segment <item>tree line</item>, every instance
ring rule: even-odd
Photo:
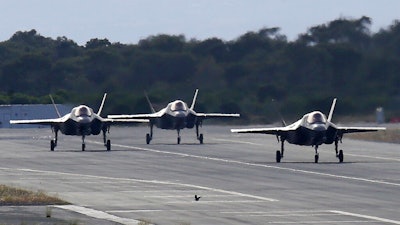
[[[109,95],[104,109],[105,113],[148,113],[149,108],[143,94],[145,90],[156,107],[160,108],[170,101],[180,98],[190,103],[196,88],[200,89],[195,111],[241,113],[243,122],[272,122],[279,119],[274,108],[280,108],[283,115],[293,119],[311,110],[320,110],[327,112],[334,97],[339,97],[335,115],[365,116],[373,114],[376,107],[383,106],[389,116],[396,116],[400,111],[400,22],[396,20],[386,28],[372,34],[370,28],[372,20],[365,16],[357,19],[340,18],[330,22],[312,27],[293,41],[289,41],[276,27],[247,32],[234,40],[227,41],[214,37],[204,40],[188,39],[183,35],[169,35],[159,34],[142,39],[136,44],[111,43],[108,39],[93,38],[82,47],[66,37],[59,37],[55,39],[44,37],[35,30],[16,32],[9,40],[0,42],[0,104],[20,104],[51,103],[48,94],[53,95],[57,103],[88,104],[94,108],[98,107],[103,93],[108,91]]]

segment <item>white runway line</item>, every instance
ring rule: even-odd
[[[127,225],[136,225],[140,223],[141,221],[136,220],[132,219],[123,218],[112,215],[105,212],[96,210],[89,208],[73,205],[58,205],[52,207],[68,210],[82,214],[93,218],[106,220]]]
[[[255,195],[247,194],[238,192],[215,188],[190,184],[174,182],[170,181],[150,180],[137,179],[129,178],[122,178],[112,177],[100,176],[80,174],[61,172],[41,170],[28,169],[24,168],[6,168],[0,167],[0,171],[1,170],[22,171],[27,172],[47,174],[67,176],[72,176],[86,178],[92,178],[108,180],[121,181],[128,181],[142,183],[151,184],[172,185],[177,186],[194,189],[204,190],[232,195],[254,199],[271,202],[279,201],[280,200]]]
[[[347,212],[336,210],[330,210],[330,212],[342,215],[345,215],[355,217],[361,218],[368,219],[381,222],[393,224],[400,224],[400,221],[392,220],[378,217],[366,215],[353,213]]]
[[[227,159],[211,157],[195,155],[185,153],[181,153],[165,151],[139,147],[125,145],[115,144],[113,145],[124,148],[140,150],[145,151],[170,155],[174,155],[182,157],[188,157],[200,159],[209,160],[228,163],[235,163],[235,164],[251,166],[276,169],[299,173],[322,176],[327,177],[334,177],[332,178],[351,180],[371,183],[388,185],[395,186],[400,186],[400,183],[389,182],[380,180],[368,179],[367,178],[355,177],[340,175],[325,173],[306,170],[289,168],[285,167],[268,165],[263,164],[259,164]]]

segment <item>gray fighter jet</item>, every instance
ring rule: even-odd
[[[338,143],[341,142],[342,138],[345,133],[367,132],[383,130],[387,128],[381,127],[346,127],[338,126],[331,122],[332,117],[336,102],[336,97],[333,101],[328,117],[328,119],[321,111],[315,111],[305,114],[301,119],[294,123],[287,126],[283,120],[284,127],[261,128],[239,129],[231,129],[231,132],[240,133],[256,133],[277,135],[277,140],[281,142],[281,150],[276,152],[276,162],[280,162],[283,157],[284,151],[284,142],[287,141],[292,144],[298,145],[311,146],[315,147],[315,163],[318,163],[319,158],[318,147],[323,144],[330,144],[335,143],[336,156],[339,160],[339,162],[343,162],[344,157],[343,150],[338,150]]]
[[[146,94],[146,98],[150,106],[152,113],[150,114],[119,115],[109,115],[108,118],[115,119],[150,119],[150,133],[146,133],[146,143],[149,144],[153,137],[153,127],[155,124],[157,128],[172,130],[176,130],[178,135],[177,140],[177,144],[181,143],[180,130],[187,128],[191,128],[196,127],[196,135],[198,140],[202,145],[204,137],[203,134],[199,134],[199,126],[201,126],[204,119],[214,118],[233,117],[239,117],[239,114],[208,113],[198,113],[194,111],[194,108],[198,92],[198,89],[196,89],[194,97],[192,103],[190,107],[182,100],[176,100],[170,103],[164,108],[157,112],[156,112],[151,103],[149,99]]]
[[[51,99],[59,118],[51,119],[43,119],[21,120],[10,120],[10,124],[32,124],[49,125],[55,135],[54,138],[50,142],[50,150],[53,151],[57,145],[58,139],[58,132],[60,131],[66,135],[73,135],[82,137],[82,151],[85,151],[85,137],[89,135],[98,135],[102,130],[103,136],[104,145],[108,151],[111,150],[111,141],[107,139],[106,134],[109,130],[111,124],[116,123],[148,122],[148,120],[123,120],[115,121],[111,119],[106,118],[102,118],[100,115],[106,99],[107,94],[105,93],[103,98],[99,109],[97,113],[94,113],[93,109],[85,105],[80,105],[72,109],[71,112],[63,116],[61,116],[52,98]]]

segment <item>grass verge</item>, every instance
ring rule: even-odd
[[[50,196],[41,191],[34,192],[8,186],[4,185],[0,185],[0,205],[16,205],[20,206],[25,205],[59,205],[70,204],[63,200],[62,200],[55,196]]]

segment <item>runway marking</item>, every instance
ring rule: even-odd
[[[142,197],[151,198],[191,198],[195,196],[192,195],[146,195]],[[216,197],[225,197],[229,198],[233,196],[231,195],[208,195],[207,193],[207,198]],[[160,192],[162,192],[161,190]]]
[[[390,158],[375,156],[362,155],[356,154],[346,153],[346,155],[359,157],[375,159],[378,159],[390,161],[395,161],[400,162],[400,159],[398,158]],[[221,139],[213,138],[213,140],[217,140],[229,142],[235,143],[246,144],[253,145],[264,146],[263,144],[253,143],[254,142],[239,141],[235,140]],[[327,152],[332,152],[327,150],[322,149],[318,150],[320,151]]]
[[[343,211],[335,210],[330,210],[330,212],[335,213],[342,215],[352,216],[355,217],[368,219],[381,222],[395,224],[400,224],[400,221],[392,220],[379,217],[371,216],[360,214],[352,213]]]
[[[260,144],[246,141],[239,141],[235,140],[223,139],[213,138],[213,140],[222,141],[236,143],[246,144],[260,146],[264,146],[264,144]]]
[[[269,211],[261,212],[219,212],[222,214],[238,214],[238,216],[259,217],[299,217],[322,216],[350,216],[364,219],[368,220],[355,220],[347,221],[339,220],[321,221],[323,220],[317,221],[306,221],[296,220],[296,222],[284,221],[275,221],[265,222],[269,224],[274,223],[285,223],[283,224],[290,223],[318,223],[322,224],[331,223],[372,223],[377,221],[382,222],[396,224],[400,224],[400,221],[392,220],[378,217],[359,214],[352,213],[336,210],[317,210],[315,211],[312,210],[308,211],[275,211],[267,212]]]
[[[58,205],[52,207],[68,210],[82,214],[93,218],[102,219],[110,221],[127,225],[136,225],[140,223],[142,221],[131,219],[123,218],[112,215],[102,211],[100,211],[93,209],[80,206],[72,205]]]
[[[192,204],[194,203],[199,204],[203,204],[220,203],[259,203],[264,202],[266,201],[258,200],[223,200],[207,201],[203,200],[197,201],[192,200],[194,201],[174,201],[166,202],[166,204]]]
[[[390,161],[395,161],[400,162],[400,159],[395,158],[391,158],[379,157],[375,156],[361,155],[356,154],[346,153],[346,155],[360,157],[367,158],[378,159]]]
[[[147,148],[131,146],[118,144],[113,145],[123,148],[132,149],[151,152],[178,156],[183,157],[188,157],[200,159],[209,160],[228,163],[233,163],[243,165],[259,167],[275,169],[288,171],[297,173],[301,173],[321,176],[328,177],[334,177],[332,178],[351,180],[372,183],[377,184],[381,184],[395,186],[400,186],[400,183],[396,183],[379,180],[370,179],[358,177],[355,177],[340,175],[318,172],[306,170],[289,168],[285,167],[276,166],[260,164],[246,162],[234,160],[204,156],[194,155],[183,153],[172,152],[159,150]],[[99,141],[95,143],[100,143]]]
[[[101,176],[90,175],[70,173],[53,171],[38,170],[22,168],[6,168],[0,167],[0,170],[12,170],[28,172],[42,173],[46,174],[59,175],[75,176],[89,178],[105,179],[107,180],[128,181],[142,183],[160,184],[165,185],[171,185],[185,187],[198,189],[205,190],[213,192],[217,192],[232,195],[260,200],[264,201],[273,202],[280,200],[265,197],[238,192],[215,188],[190,184],[182,183],[167,181],[152,180],[148,180],[129,178],[121,178]]]

